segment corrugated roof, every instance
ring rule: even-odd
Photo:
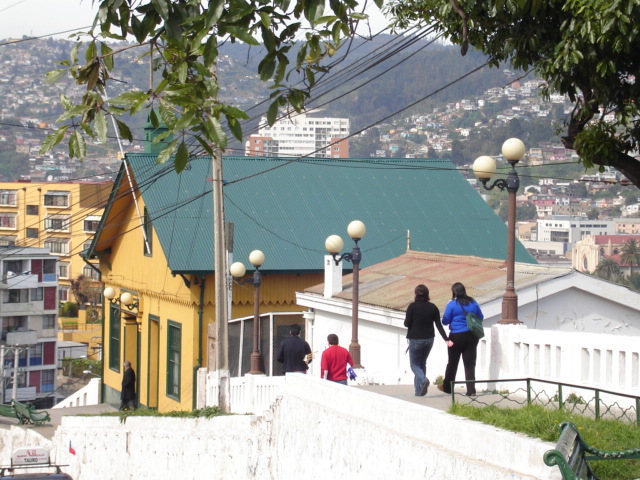
[[[396,257],[407,250],[406,233],[410,230],[412,250],[495,258],[506,258],[506,226],[449,161],[426,159],[311,159],[292,162],[282,158],[225,157],[223,161],[226,222],[234,222],[234,259],[247,263],[248,254],[256,248],[264,251],[266,258],[262,271],[321,271],[325,238],[331,234],[339,234],[345,241],[345,248],[351,249],[353,243],[345,232],[350,220],[359,219],[367,225],[367,233],[360,243],[363,254],[361,268]],[[180,175],[163,165],[156,164],[154,154],[129,154],[127,158],[138,188],[144,199],[172,272],[211,272],[213,267],[211,159],[207,157],[194,158]],[[515,255],[518,261],[536,263],[518,241]]]
[[[404,311],[413,300],[413,290],[419,284],[425,284],[429,288],[431,301],[442,309],[451,298],[451,284],[461,281],[465,286],[468,294],[482,304],[503,296],[506,282],[506,266],[504,261],[476,257],[409,251],[395,258],[360,270],[360,280],[359,301],[364,304]],[[521,263],[515,263],[515,284],[517,289],[523,288],[566,275],[574,270],[570,267],[545,266]],[[343,291],[333,296],[347,300],[352,300],[352,275],[345,275],[343,279]],[[323,294],[324,283],[304,290],[306,293]]]

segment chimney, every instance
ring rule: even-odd
[[[325,255],[324,260],[324,298],[331,298],[334,294],[342,291],[342,261],[337,266],[331,255]]]

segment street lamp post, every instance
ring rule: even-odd
[[[332,235],[327,238],[325,242],[325,247],[332,256],[337,266],[343,260],[351,262],[353,266],[352,305],[352,338],[349,347],[349,352],[354,362],[353,368],[363,368],[360,361],[361,357],[361,348],[358,342],[358,317],[359,295],[359,266],[362,256],[358,243],[364,236],[366,232],[366,227],[364,223],[358,220],[351,221],[347,228],[347,232],[354,242],[354,246],[351,252],[339,255],[339,252],[344,248],[344,243],[341,237],[337,235]]]
[[[249,374],[255,375],[264,374],[261,369],[261,355],[259,349],[259,320],[260,288],[262,281],[262,276],[259,267],[264,263],[265,257],[264,253],[259,250],[255,250],[250,253],[249,258],[250,263],[256,268],[252,277],[249,277],[244,280],[239,280],[246,274],[246,269],[243,263],[237,261],[231,265],[229,271],[239,284],[252,284],[254,287],[254,310],[253,333],[253,350],[251,357],[250,369]]]
[[[506,179],[498,179],[488,187],[487,183],[496,171],[495,160],[489,156],[481,156],[474,161],[473,168],[474,173],[486,190],[491,190],[495,187],[508,192],[508,211],[507,228],[508,232],[507,251],[507,272],[506,287],[502,304],[502,319],[497,323],[502,324],[518,324],[523,323],[518,320],[518,299],[515,289],[515,239],[516,207],[516,194],[519,188],[519,177],[514,167],[525,154],[525,144],[517,138],[510,138],[502,144],[502,153],[512,167]]]

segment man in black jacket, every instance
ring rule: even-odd
[[[130,361],[124,361],[124,367],[125,369],[122,382],[121,399],[120,411],[126,410],[132,410],[137,408],[136,401],[136,393],[135,389],[136,379],[134,370],[132,369]]]
[[[297,324],[293,324],[290,328],[290,336],[284,339],[279,346],[276,357],[278,362],[283,363],[284,373],[295,372],[305,373],[309,367],[307,363],[311,361],[312,357],[311,349],[308,343],[299,337],[302,328]]]

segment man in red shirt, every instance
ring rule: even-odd
[[[337,334],[329,334],[327,338],[329,347],[323,351],[321,359],[321,374],[322,378],[342,384],[347,385],[347,371],[346,373],[347,364],[354,365],[352,358],[348,350],[338,345],[339,341]]]

